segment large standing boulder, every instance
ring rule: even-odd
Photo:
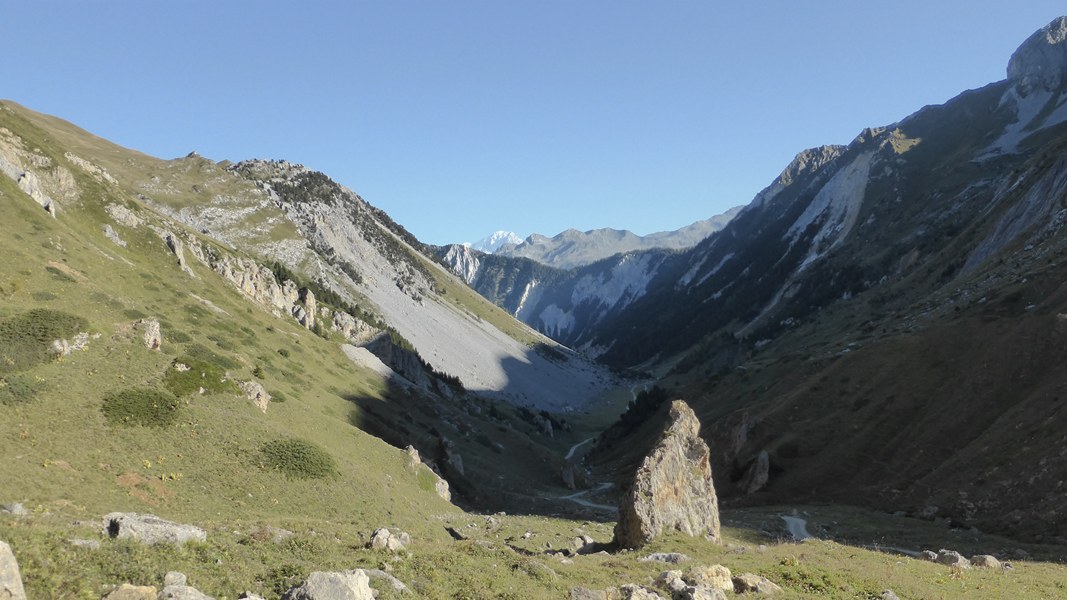
[[[0,540],[0,599],[7,600],[27,600],[22,582],[20,573],[16,559],[9,545]]]
[[[282,600],[374,600],[373,592],[369,584],[369,578],[362,569],[340,572],[312,572],[301,586],[291,588],[282,596]]]
[[[615,528],[615,543],[622,547],[635,548],[643,546],[665,531],[673,529],[691,536],[703,535],[716,542],[720,541],[720,525],[717,499],[712,480],[709,448],[699,436],[700,423],[692,409],[683,400],[675,400],[669,408],[669,422],[659,442],[646,457],[637,472],[632,484],[620,503],[618,523]]]
[[[253,402],[253,404],[265,414],[272,398],[271,396],[261,384],[255,381],[245,381],[237,383],[247,398]]]
[[[143,332],[143,342],[145,347],[150,350],[160,350],[162,342],[161,326],[157,319],[140,319],[134,323],[136,329]]]
[[[105,528],[104,533],[113,538],[122,539],[129,538],[148,545],[153,545],[159,543],[182,544],[188,541],[206,541],[206,532],[202,529],[192,525],[174,523],[149,514],[125,513],[110,513],[104,517]]]

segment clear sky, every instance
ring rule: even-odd
[[[642,234],[678,228],[750,200],[804,147],[849,142],[862,128],[893,123],[926,104],[941,103],[962,91],[1002,79],[1010,54],[1028,35],[1067,11],[1063,1],[913,0],[862,3],[855,0],[765,1],[483,0],[288,1],[0,0],[0,51],[5,71],[0,96],[61,117],[120,144],[166,159],[197,151],[211,159],[282,158],[322,171],[385,210],[423,241],[438,244],[476,240],[497,229],[552,235],[568,228],[614,227]]]

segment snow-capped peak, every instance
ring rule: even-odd
[[[506,244],[519,244],[523,242],[522,238],[518,237],[514,232],[506,231],[497,231],[473,244],[468,243],[463,245],[479,251],[491,254],[497,251],[501,247]]]

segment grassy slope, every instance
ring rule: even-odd
[[[411,470],[403,453],[352,426],[370,420],[367,406],[394,407],[388,389],[376,375],[354,369],[333,344],[249,304],[220,279],[193,261],[194,278],[181,272],[159,238],[144,229],[117,228],[130,247],[120,249],[102,236],[103,202],[128,199],[123,191],[106,188],[71,166],[82,192],[80,203],[62,207],[59,219],[52,220],[5,178],[0,178],[0,320],[43,306],[86,318],[89,332],[101,334],[86,349],[22,372],[40,388],[34,400],[0,408],[0,502],[21,501],[34,512],[24,519],[0,514],[0,538],[13,544],[31,597],[98,598],[103,586],[125,582],[158,585],[167,569],[188,572],[193,584],[214,595],[232,598],[246,588],[270,597],[311,570],[387,566],[425,597],[560,598],[575,584],[600,588],[628,582],[646,583],[663,567],[636,561],[635,553],[582,557],[567,565],[536,553],[548,544],[558,549],[580,530],[603,542],[610,538],[610,524],[539,517],[498,517],[496,526],[438,500],[426,472]],[[728,541],[748,547],[745,553],[691,539],[666,538],[649,550],[683,550],[703,563],[722,562],[737,571],[759,571],[786,585],[790,596],[860,597],[891,586],[905,597],[1054,597],[1061,568],[1029,563],[1013,573],[969,573],[957,581],[945,568],[832,544],[779,545],[754,533],[759,522],[743,519],[726,533]],[[172,361],[195,343],[236,361],[230,375],[245,381],[261,365],[265,387],[287,398],[262,414],[243,398],[228,393],[185,398],[178,424],[168,429],[109,426],[99,410],[104,395],[131,386],[159,387]],[[209,541],[176,550],[102,540],[97,520],[114,509],[147,512],[208,528]],[[261,443],[290,435],[312,440],[335,458],[338,476],[324,480],[291,480],[262,467]],[[363,548],[372,530],[380,526],[399,526],[415,538],[411,553],[393,557]],[[525,451],[520,459],[499,459],[514,468],[508,486],[549,477],[553,469],[546,455]],[[64,147],[31,125],[0,112],[3,123],[61,164]],[[163,352],[147,351],[128,325],[144,315],[163,320]],[[470,415],[463,427],[480,427],[494,439],[514,443],[517,432],[495,430]],[[275,545],[261,528],[267,524],[295,530],[296,536]],[[452,541],[443,530],[445,523],[493,545]],[[533,531],[517,553],[502,547],[503,540]],[[99,551],[72,547],[69,537],[101,540]],[[764,553],[753,550],[761,540],[771,544]],[[226,311],[218,314],[191,293]]]

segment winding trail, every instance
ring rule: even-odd
[[[609,489],[613,484],[609,482],[599,483],[597,487],[566,496],[562,496],[558,499],[570,501],[590,508],[599,509],[614,512],[618,511],[616,506],[600,504],[588,501],[582,497],[592,493],[597,493]]]
[[[577,443],[571,447],[565,456],[565,460],[570,460],[578,448],[594,440],[596,437],[591,437]]]

